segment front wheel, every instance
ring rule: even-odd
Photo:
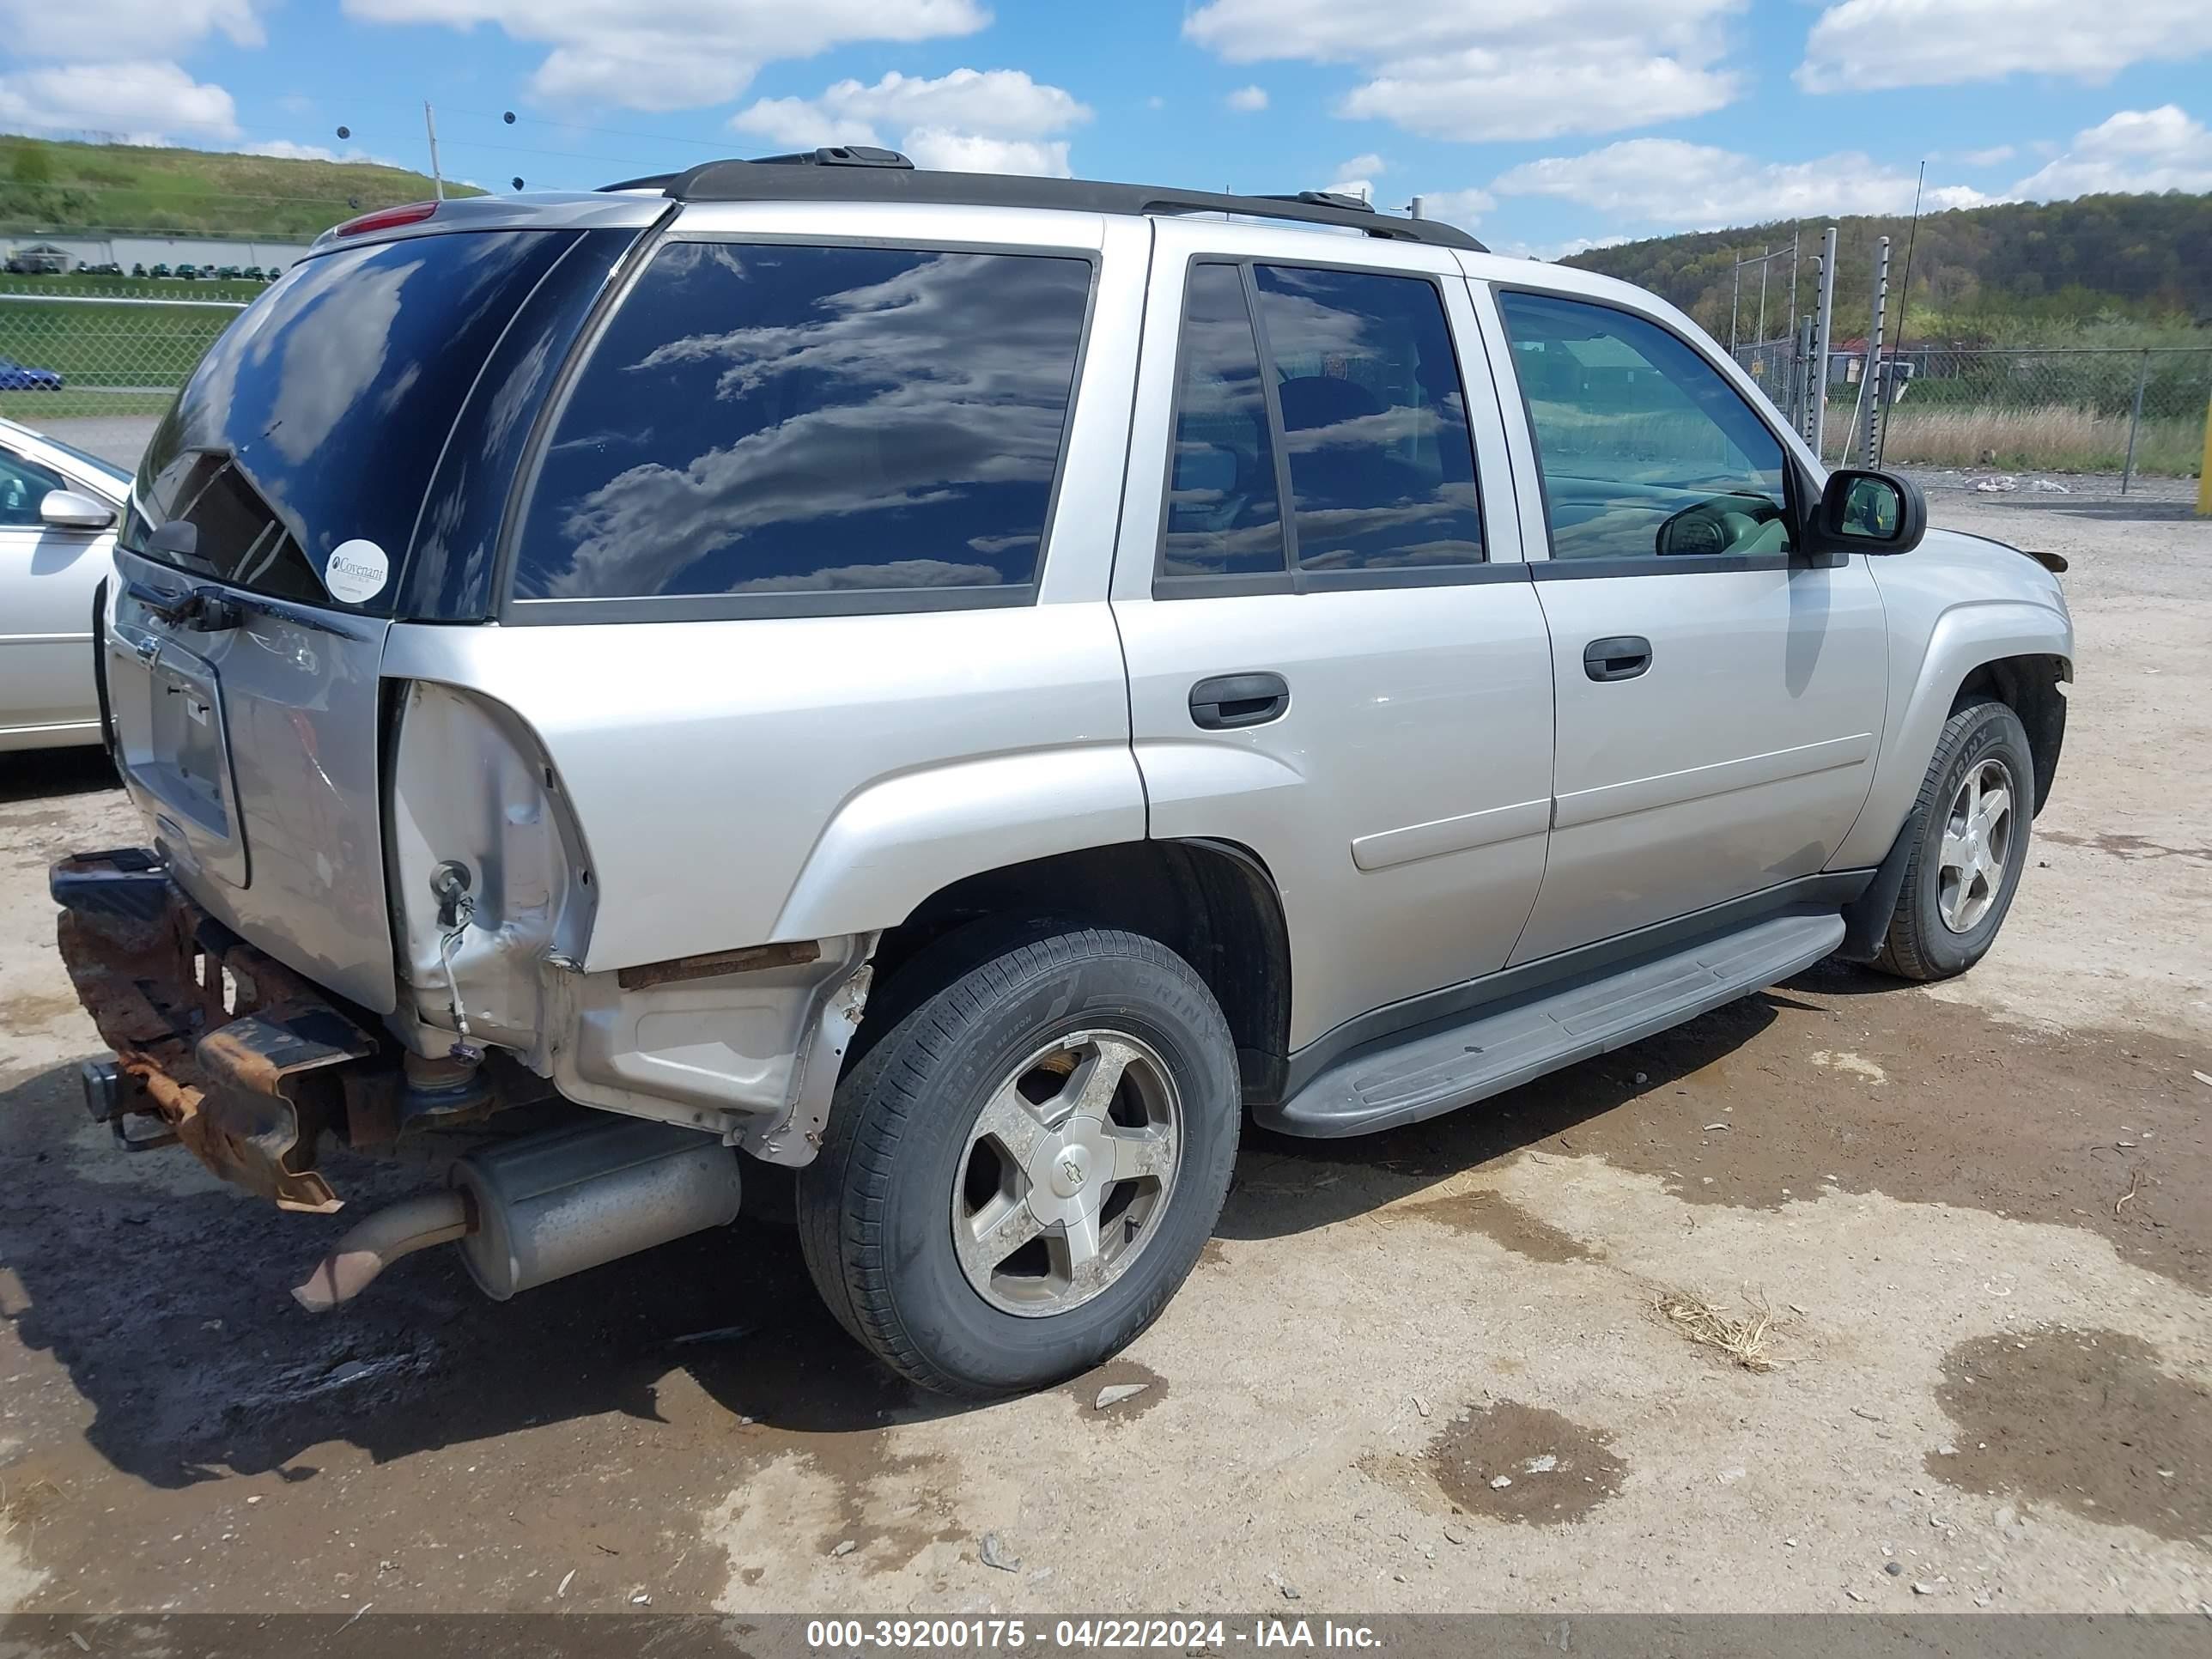
[[[2011,708],[1994,701],[1977,701],[1955,710],[1941,733],[1918,801],[1902,833],[1914,838],[1905,875],[1876,966],[1902,977],[1925,981],[1955,975],[1978,963],[1993,943],[2008,909],[2026,862],[2034,797],[2034,769],[2025,729]]]
[[[1237,1143],[1242,1104],[1233,1042],[1212,994],[1185,962],[1156,941],[1118,931],[1070,930],[1000,949],[962,971],[960,949],[917,958],[906,970],[945,979],[872,1045],[839,1087],[821,1155],[800,1176],[798,1200],[802,1247],[811,1274],[834,1313],[855,1337],[905,1377],[938,1392],[981,1397],[1038,1388],[1091,1368],[1128,1343],[1154,1319],[1194,1265],[1225,1200]]]

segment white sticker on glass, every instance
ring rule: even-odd
[[[324,572],[324,584],[332,597],[344,603],[359,605],[374,597],[385,586],[388,575],[388,561],[385,551],[374,542],[358,538],[343,543],[331,551]]]

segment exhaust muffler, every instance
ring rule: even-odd
[[[471,1153],[453,1167],[450,1192],[412,1200],[373,1216],[349,1232],[293,1295],[310,1311],[327,1311],[357,1296],[392,1260],[436,1243],[457,1240],[471,1277],[488,1296],[502,1302],[524,1291],[735,1219],[741,1204],[738,1154],[713,1136],[669,1124],[611,1117],[531,1136]]]

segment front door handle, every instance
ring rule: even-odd
[[[1194,724],[1205,730],[1225,730],[1252,726],[1274,720],[1286,713],[1290,701],[1287,683],[1278,674],[1262,672],[1215,677],[1199,682],[1190,691],[1188,703]]]
[[[1587,677],[1593,681],[1607,682],[1632,678],[1647,672],[1652,662],[1652,648],[1649,640],[1641,636],[1615,636],[1593,641],[1585,648],[1583,659]]]

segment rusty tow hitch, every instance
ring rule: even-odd
[[[345,1108],[337,1072],[376,1053],[376,1041],[296,975],[248,945],[190,902],[146,848],[76,854],[52,866],[49,889],[58,905],[58,945],[75,988],[116,1060],[86,1067],[87,1108],[131,1151],[180,1143],[217,1176],[290,1210],[329,1213],[342,1202],[313,1165],[317,1139]],[[129,1121],[156,1119],[159,1128],[133,1133]]]

